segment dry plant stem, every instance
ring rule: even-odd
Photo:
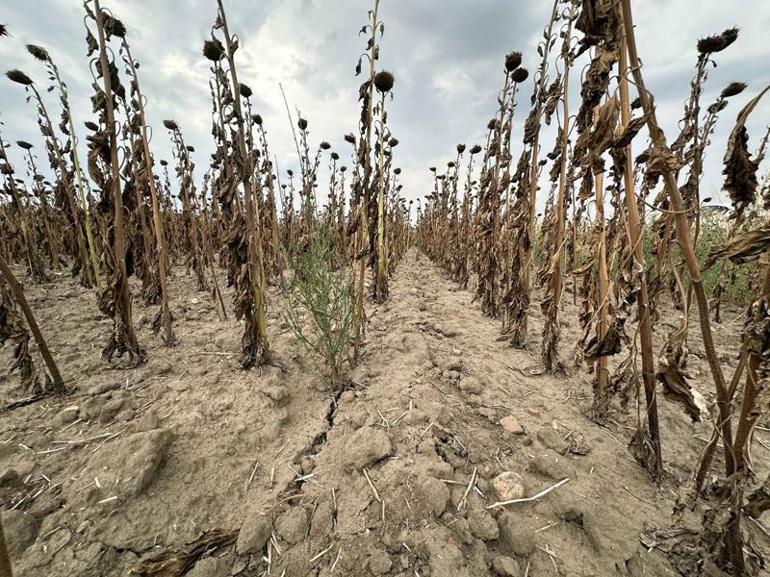
[[[557,331],[550,343],[546,338],[543,344],[546,369],[550,371],[554,370],[558,356],[559,326],[559,312],[562,298],[563,275],[565,256],[564,246],[566,211],[566,196],[569,132],[569,77],[571,60],[568,54],[563,58],[565,67],[563,81],[562,104],[563,129],[561,144],[559,182],[556,211],[556,225],[554,249],[558,254],[553,254],[553,271],[551,277],[551,299],[546,324],[551,323]],[[571,37],[573,19],[570,15],[566,33],[567,40]]]
[[[22,310],[28,325],[34,337],[52,380],[52,391],[57,394],[65,393],[63,380],[40,329],[24,295],[23,288],[13,274],[8,264],[0,253],[0,272],[10,287],[12,295]]]
[[[736,462],[736,471],[740,471],[743,467],[746,460],[745,449],[757,420],[761,416],[761,411],[755,411],[755,406],[760,390],[759,382],[761,378],[759,371],[762,361],[761,356],[744,345],[744,355],[746,359],[746,380],[738,425],[733,446]],[[770,302],[770,255],[766,252],[761,259],[761,265],[764,277],[758,301]]]
[[[147,134],[144,101],[139,86],[135,62],[131,54],[128,44],[124,39],[123,44],[129,61],[132,75],[136,83],[136,90],[138,97],[141,136],[147,175],[148,184],[150,189],[153,218],[154,231],[158,247],[159,261],[159,278],[161,289],[161,316],[162,338],[166,346],[173,346],[178,342],[172,328],[171,321],[171,315],[169,306],[170,296],[167,279],[167,272],[166,268],[168,256],[163,225],[158,202],[158,192],[152,170],[152,159],[149,148],[149,142]]]
[[[387,299],[388,293],[388,286],[387,257],[385,245],[385,187],[384,158],[385,104],[386,94],[382,93],[380,107],[378,161],[378,202],[377,239],[377,262],[375,282],[375,299],[379,302],[383,302]]]
[[[235,93],[234,102],[235,114],[238,126],[237,141],[240,153],[241,162],[248,164],[240,167],[242,181],[244,189],[246,221],[248,236],[248,244],[250,280],[252,287],[257,333],[253,339],[259,350],[260,358],[256,359],[258,365],[269,361],[269,353],[264,303],[264,274],[261,253],[261,244],[258,240],[257,228],[259,224],[259,217],[258,206],[255,206],[251,176],[252,171],[249,160],[250,156],[245,144],[244,123],[241,107],[241,100],[237,93],[239,85],[234,59],[234,49],[232,39],[230,35],[222,0],[217,0],[219,15],[226,43],[226,56]]]
[[[713,460],[714,453],[718,445],[720,427],[718,424],[713,431],[712,436],[704,450],[699,462],[698,470],[695,476],[694,490],[694,494],[696,498],[701,494],[702,487]],[[742,353],[738,364],[733,375],[730,386],[728,396],[731,403],[746,366],[746,354]]]
[[[598,286],[599,320],[597,324],[597,332],[598,342],[602,341],[608,331],[608,303],[609,281],[606,248],[606,229],[604,207],[605,203],[603,186],[604,180],[604,170],[595,170],[594,174],[596,207],[596,218],[598,230],[597,248],[598,274]],[[605,415],[609,406],[608,373],[608,356],[598,356],[595,366],[597,385],[593,408],[596,415]]]
[[[369,84],[367,88],[369,92],[368,102],[367,119],[363,141],[358,145],[365,147],[362,188],[364,192],[358,200],[359,222],[359,234],[362,245],[357,247],[356,256],[360,256],[358,264],[358,274],[355,288],[356,308],[354,318],[354,362],[358,361],[364,336],[365,313],[364,308],[366,258],[365,249],[369,244],[368,234],[369,222],[368,218],[370,207],[369,179],[371,172],[371,134],[373,107],[373,99],[375,68],[376,42],[376,33],[380,0],[375,0],[373,9],[371,13],[371,43],[368,56],[369,64]]]
[[[655,361],[652,342],[652,327],[646,274],[639,274],[639,293],[637,299],[642,371],[642,379],[645,395],[649,432],[655,455],[656,469],[654,473],[658,478],[663,470],[662,455],[657,406],[655,371]],[[639,215],[632,163],[632,147],[630,143],[626,148],[626,160],[624,168],[624,179],[625,201],[630,245],[633,247],[633,267],[643,271],[645,266],[643,242],[643,223]],[[619,64],[621,69],[619,90],[621,107],[620,111],[621,125],[623,129],[631,120],[629,85],[627,76],[628,64],[627,43],[624,24],[622,26],[620,60]]]
[[[355,245],[356,255],[360,255],[358,262],[358,268],[355,280],[356,285],[354,290],[356,302],[355,303],[354,326],[354,363],[356,363],[360,357],[361,348],[363,344],[365,315],[364,306],[365,277],[366,267],[365,247],[368,247],[368,238],[367,234],[368,226],[366,199],[362,197],[357,208],[359,215],[359,228]]]
[[[689,222],[684,207],[684,203],[673,170],[664,164],[663,175],[667,194],[674,214],[677,236],[690,276],[698,307],[701,332],[706,355],[715,384],[722,429],[726,474],[729,479],[735,471],[735,465],[728,390],[715,350],[710,322],[708,306],[701,278],[700,269],[690,234]],[[628,50],[629,61],[644,112],[647,116],[647,123],[654,148],[660,153],[669,152],[664,133],[658,125],[654,107],[650,95],[645,86],[636,47],[630,0],[622,0],[622,10]],[[726,545],[729,557],[740,575],[744,570],[744,563],[740,525],[740,511],[736,508],[727,530]]]
[[[90,212],[85,192],[85,184],[82,177],[82,172],[80,167],[79,156],[77,152],[77,139],[75,135],[74,125],[71,112],[69,108],[69,102],[65,95],[62,99],[62,102],[65,107],[68,120],[68,124],[70,144],[70,154],[77,183],[79,198],[84,215],[84,224],[89,254],[97,289],[101,292],[102,286],[102,281],[100,273],[98,256],[91,226]],[[65,86],[59,75],[58,67],[51,62],[51,68],[62,93],[66,95],[66,91]]]
[[[71,190],[71,184],[64,163],[60,147],[55,137],[51,137],[51,141],[57,163],[60,168],[60,177],[66,191],[66,196],[70,209],[78,245],[79,253],[83,269],[83,276],[87,284],[91,283],[92,272],[88,266],[90,261],[86,250],[85,243],[80,225],[80,220]],[[54,135],[53,126],[41,96],[34,85],[29,86],[34,93],[49,130]]]
[[[666,190],[670,200],[675,220],[678,241],[680,245],[689,271],[699,310],[700,324],[706,355],[716,386],[720,410],[725,418],[729,413],[729,401],[727,397],[728,390],[715,350],[708,312],[708,307],[701,278],[700,270],[692,240],[689,233],[690,229],[682,197],[673,170],[665,167],[663,172]],[[623,0],[623,12],[630,64],[643,108],[648,117],[647,121],[654,147],[662,151],[668,149],[663,131],[658,124],[651,98],[645,87],[637,54],[630,10],[630,0]],[[729,419],[725,419],[727,430],[723,431],[725,443],[732,445],[732,435],[729,429]],[[734,467],[731,456],[726,455],[727,474],[732,474]]]
[[[532,151],[530,163],[529,188],[529,211],[527,236],[528,240],[524,253],[522,276],[522,287],[529,294],[531,290],[531,282],[530,277],[533,255],[536,214],[536,201],[538,186],[539,165],[538,161],[540,130],[540,123],[542,112],[542,104],[539,98],[536,106],[538,107],[538,127],[532,145]],[[553,28],[556,18],[559,0],[554,0],[546,36],[547,36],[540,72],[540,85],[539,94],[543,94],[545,87],[545,71],[549,54],[550,39],[553,33]],[[524,346],[526,340],[529,312],[523,315],[522,327],[516,332],[521,336],[517,339],[517,346]]]
[[[6,177],[6,184],[13,203],[16,207],[27,259],[28,269],[33,279],[40,281],[47,280],[42,262],[36,251],[37,243],[34,241],[27,217],[26,210],[18,191],[16,187],[16,182],[12,174]],[[0,151],[5,158],[6,155],[5,144],[0,136]]]
[[[40,194],[41,208],[49,251],[49,257],[52,268],[59,268],[60,259],[57,240],[54,235],[51,224],[52,219],[51,208],[46,200],[44,191]],[[27,150],[29,167],[32,167],[33,175],[33,181],[37,178],[37,171],[32,150]]]
[[[126,253],[124,233],[122,196],[120,186],[120,170],[115,119],[113,106],[114,100],[112,89],[111,73],[107,56],[103,14],[101,10],[99,0],[94,0],[94,9],[99,39],[100,65],[104,84],[104,92],[106,96],[107,128],[109,136],[112,178],[111,183],[114,206],[114,253],[117,278],[113,283],[116,291],[115,322],[117,327],[118,320],[116,316],[121,315],[129,341],[126,345],[131,355],[137,354],[140,361],[142,356],[133,328],[132,311],[132,300],[129,287],[125,255]],[[117,306],[117,300],[122,301],[122,306]]]

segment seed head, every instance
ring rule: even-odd
[[[160,162],[161,166],[165,166],[164,167],[168,165],[168,162],[165,160],[161,159]]]
[[[391,72],[387,71],[380,71],[375,75],[374,80],[374,85],[378,91],[384,94],[391,91],[394,85],[395,80],[394,76]]]
[[[528,78],[529,74],[527,69],[523,68],[518,68],[512,72],[511,76],[512,80],[516,83],[522,83]]]
[[[522,53],[514,51],[506,55],[505,60],[505,68],[508,73],[512,72],[520,66],[522,62]]]
[[[46,49],[40,46],[32,44],[27,44],[26,48],[29,53],[38,60],[45,62],[50,62],[50,57]]]
[[[213,37],[212,39],[204,41],[202,53],[207,59],[213,62],[218,62],[225,56],[225,49],[219,40]]]
[[[699,40],[697,44],[697,49],[700,54],[708,54],[722,51],[731,45],[738,38],[738,28],[733,27],[724,31],[720,34],[706,37]]]
[[[447,165],[449,169],[454,168],[455,164],[455,162],[453,161],[449,161]]]
[[[86,127],[90,130],[94,131],[98,131],[99,127],[97,124],[91,121],[85,121],[84,123]]]
[[[298,123],[298,125],[299,129],[303,131],[307,129],[308,125],[308,121],[307,120],[303,118],[299,118]]]
[[[331,156],[332,160],[336,161],[339,160],[339,156],[338,153],[334,152],[332,152],[330,156]]]
[[[730,82],[722,91],[720,95],[723,99],[732,97],[737,95],[744,91],[747,86],[745,83],[739,82]]]
[[[470,149],[470,154],[473,155],[477,154],[481,152],[482,148],[479,144],[475,145]]]
[[[10,71],[6,72],[6,75],[11,81],[27,86],[33,85],[33,82],[26,74],[16,69]]]
[[[188,152],[195,152],[195,148],[193,146],[187,145],[186,148]]]
[[[126,29],[123,23],[119,20],[103,11],[104,25],[105,32],[109,36],[115,36],[120,38],[124,38],[126,34]]]
[[[399,143],[398,139],[394,138],[390,138],[389,142],[388,140],[388,145],[392,148],[396,147]]]
[[[403,170],[399,167],[398,167],[394,169],[394,174],[396,175],[400,175],[402,171]]]
[[[290,177],[294,174],[292,169],[288,169],[287,172],[287,173]]]
[[[458,144],[456,147],[458,154],[463,154],[466,149],[466,145],[464,144]]]
[[[247,85],[243,83],[239,83],[239,91],[241,96],[248,99],[252,96],[253,92],[251,88]]]
[[[179,129],[179,127],[177,123],[173,120],[169,119],[163,121],[163,125],[169,130],[171,131],[175,131]]]
[[[344,136],[344,140],[349,143],[355,145],[356,141],[356,136],[351,133],[349,133]]]
[[[330,143],[326,141],[322,141],[319,146],[323,150],[329,150],[331,147]]]
[[[488,131],[489,130],[494,130],[497,126],[497,119],[492,118],[488,123],[487,126]]]
[[[26,141],[23,140],[19,140],[15,142],[19,147],[26,150],[30,150],[34,146],[32,144]]]
[[[0,37],[7,36],[8,36],[7,28],[6,25],[0,24]]]
[[[726,99],[722,98],[711,104],[707,109],[709,114],[716,114],[720,112],[725,109],[728,105],[728,101]]]
[[[263,120],[260,114],[254,114],[252,117],[252,121],[253,121],[255,125],[261,126],[263,124]]]

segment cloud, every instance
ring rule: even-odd
[[[515,49],[524,53],[524,63],[532,72],[537,66],[537,48],[551,3],[516,0],[422,0],[418,2],[380,1],[380,14],[385,26],[379,65],[396,73],[395,97],[388,105],[392,133],[400,140],[394,163],[403,168],[403,193],[409,198],[421,197],[432,189],[431,165],[442,167],[453,158],[456,143],[484,143],[486,123],[495,112],[505,53]],[[298,108],[309,121],[313,146],[326,139],[348,164],[351,148],[343,142],[343,134],[356,130],[359,111],[357,95],[361,77],[354,77],[354,68],[367,40],[356,33],[367,20],[368,4],[359,0],[264,0],[257,3],[225,0],[231,31],[239,36],[241,48],[236,56],[240,80],[254,89],[254,111],[263,115],[271,149],[282,170],[297,166],[296,152],[279,84],[283,86],[294,118]],[[742,29],[738,42],[718,58],[720,66],[712,70],[703,96],[706,104],[730,81],[742,80],[750,86],[722,115],[707,160],[702,190],[710,194],[721,189],[721,160],[726,138],[739,106],[770,81],[770,51],[765,32],[770,26],[770,3],[757,0],[734,2],[702,0],[695,10],[688,0],[650,0],[634,3],[637,37],[647,82],[655,96],[659,116],[670,139],[675,136],[696,60],[695,41],[735,24]],[[151,147],[157,157],[171,159],[171,142],[160,122],[165,118],[176,118],[194,152],[200,180],[212,149],[208,64],[199,52],[216,13],[210,0],[102,1],[127,25],[133,53],[141,64],[139,74],[147,104],[148,121],[155,129]],[[68,83],[75,122],[83,140],[82,122],[92,118],[89,102],[91,75],[85,48],[82,6],[80,0],[40,0],[8,3],[2,16],[13,37],[0,40],[0,58],[8,68],[19,67],[43,84],[45,70],[22,49],[22,42],[40,43],[50,50]],[[35,122],[35,108],[25,103],[23,89],[5,82],[0,90],[0,104],[6,140],[26,139],[42,146]],[[514,137],[517,158],[523,120],[531,91],[531,79],[521,92]],[[765,103],[753,115],[748,126],[754,144],[761,136],[769,107]],[[578,76],[582,61],[573,75],[573,106],[579,102]],[[48,96],[52,116],[58,115],[58,101]],[[11,157],[23,166],[15,146]],[[325,194],[325,184],[319,184],[319,194]],[[550,149],[551,141],[545,139],[544,150]]]

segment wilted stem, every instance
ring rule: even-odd
[[[651,441],[655,455],[655,470],[652,474],[659,479],[663,469],[657,406],[654,358],[652,344],[652,329],[646,273],[638,274],[639,291],[637,307],[641,348],[642,368],[642,378],[647,409],[647,417]],[[633,248],[633,262],[631,266],[633,271],[644,271],[645,265],[643,243],[643,225],[639,213],[633,173],[631,143],[625,148],[624,180],[625,200],[630,244]],[[631,120],[629,85],[627,76],[628,64],[627,42],[624,24],[621,31],[620,76],[621,127],[625,127]]]
[[[0,273],[5,279],[9,286],[14,298],[22,310],[28,325],[34,337],[52,380],[52,391],[56,394],[61,394],[65,392],[63,380],[56,364],[52,356],[24,294],[23,288],[13,274],[8,264],[0,253]],[[2,560],[2,551],[0,551],[0,564]],[[2,540],[0,540],[0,546],[2,546]]]

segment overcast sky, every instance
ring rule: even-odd
[[[552,2],[544,0],[381,0],[381,14],[386,30],[381,45],[380,66],[396,73],[396,84],[389,114],[390,129],[400,141],[395,165],[403,168],[404,195],[409,198],[423,197],[433,185],[428,166],[442,166],[453,157],[456,143],[483,143],[487,120],[494,114],[504,55],[514,49],[524,53],[524,65],[532,71],[537,67],[536,47]],[[366,21],[370,3],[363,0],[225,0],[231,32],[239,34],[242,49],[236,54],[240,80],[254,89],[254,110],[264,117],[270,145],[283,171],[297,161],[279,86],[282,82],[291,106],[296,106],[309,121],[313,145],[327,139],[349,165],[350,147],[342,141],[345,133],[357,130],[359,79],[353,69],[366,41],[356,33]],[[660,117],[670,141],[675,135],[696,59],[696,39],[736,25],[741,29],[739,41],[718,56],[719,67],[711,71],[703,100],[707,105],[730,80],[745,81],[750,87],[723,112],[707,161],[702,193],[720,199],[721,165],[726,136],[740,107],[770,81],[770,4],[769,0],[633,0],[639,48],[647,84],[655,95]],[[102,0],[126,24],[134,56],[141,62],[140,78],[147,101],[148,122],[155,128],[151,147],[156,157],[170,159],[170,140],[160,121],[173,117],[180,125],[187,141],[196,148],[197,178],[201,178],[211,150],[208,66],[200,51],[216,13],[215,0]],[[0,16],[12,37],[0,39],[0,60],[6,69],[19,68],[44,85],[44,68],[22,49],[29,42],[46,46],[69,84],[77,131],[84,142],[83,121],[92,119],[89,102],[91,76],[84,38],[83,9],[80,0],[4,0]],[[6,140],[24,139],[36,144],[37,154],[43,156],[33,106],[26,103],[23,87],[1,78],[0,105]],[[748,125],[753,148],[770,118],[770,99],[756,110]],[[519,154],[521,121],[526,113],[519,110],[514,158]],[[47,102],[58,117],[58,101],[49,94]],[[532,90],[529,81],[523,93],[527,100]],[[23,173],[23,164],[17,160],[17,172]]]

